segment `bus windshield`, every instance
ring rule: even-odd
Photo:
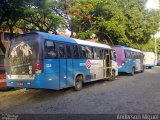
[[[9,53],[8,56],[8,65],[9,65],[8,67],[10,68],[8,72],[12,74],[29,74],[29,72],[28,68],[30,68],[30,69],[34,66],[35,62],[39,57],[39,52],[38,35],[36,34],[24,34],[26,35],[22,35],[15,38],[12,42],[8,53]],[[30,73],[32,73],[31,71]]]

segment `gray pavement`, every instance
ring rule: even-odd
[[[62,90],[58,91],[49,90],[21,89],[14,90],[6,92],[0,92],[0,112],[14,113],[37,114],[69,113],[76,114],[107,114],[112,113],[110,114],[119,113],[138,114],[143,113],[150,114],[148,113],[156,114],[160,113],[160,67],[156,67],[152,69],[146,69],[144,73],[138,73],[133,76],[126,75],[122,75],[118,77],[115,81],[101,81],[85,84],[83,89],[77,92],[73,91],[72,88]]]

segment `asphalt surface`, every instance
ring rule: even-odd
[[[81,91],[75,92],[70,88],[58,91],[49,90],[35,89],[19,89],[8,91],[0,91],[0,112],[3,113],[31,114],[55,114],[59,113],[66,114],[70,113],[75,114],[118,114],[116,113],[141,114],[145,113],[148,114],[156,114],[160,113],[160,67],[158,66],[152,69],[146,69],[144,73],[136,73],[134,76],[124,75],[119,76],[115,81],[101,81],[89,83],[84,85],[84,87]]]

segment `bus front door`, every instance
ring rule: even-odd
[[[110,54],[110,50],[105,50],[103,53],[103,67],[104,73],[103,71],[104,75],[104,78],[109,78],[111,75],[111,60],[110,56],[111,58]]]

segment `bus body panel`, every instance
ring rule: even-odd
[[[44,59],[44,72],[45,78],[44,79],[46,80],[45,84],[47,85],[45,86],[53,89],[59,89],[60,85],[59,80],[59,73],[60,75],[59,70],[59,60],[57,59]]]
[[[117,62],[118,66],[120,66],[124,63],[125,59],[124,52],[124,48],[122,47],[113,47],[113,48],[116,52],[117,58]]]
[[[117,62],[112,60],[112,70],[116,71],[115,72],[115,76],[118,76],[118,66]]]
[[[67,86],[74,86],[73,72],[73,61],[74,60],[70,59],[65,60],[67,61],[67,65],[66,63],[67,67],[66,71],[67,81]]]
[[[51,74],[49,73],[47,74],[42,73],[40,74],[35,75],[35,76],[34,80],[25,79],[21,80],[17,80],[7,79],[7,86],[12,86],[22,88],[40,88],[53,89],[58,90],[59,88],[59,81],[52,76],[54,76],[57,74]],[[51,80],[52,79],[54,80]]]
[[[64,88],[67,87],[67,76],[68,78],[67,73],[67,68],[68,68],[66,59],[60,59],[59,62],[59,68],[60,66],[59,71],[60,71],[59,75],[60,73],[59,77],[61,78],[59,78],[60,82],[60,88]]]
[[[83,75],[84,79],[85,77],[84,82],[88,81],[88,77],[86,77],[90,75],[90,70],[86,68],[86,60],[84,59],[73,59],[73,71],[74,69],[73,74],[73,79],[75,80],[78,75]]]
[[[85,82],[90,82],[96,80],[102,79],[104,78],[103,73],[103,64],[102,60],[92,60],[88,59],[88,60],[83,59],[85,60],[81,59],[76,59],[78,60],[74,60],[73,65],[74,73],[73,71],[74,77],[76,80],[76,76],[79,74],[82,74],[85,79],[84,83]]]
[[[125,59],[125,63],[120,66],[119,67],[118,72],[120,72],[131,73],[132,72],[132,68],[136,66],[135,64],[135,60],[129,59]]]

